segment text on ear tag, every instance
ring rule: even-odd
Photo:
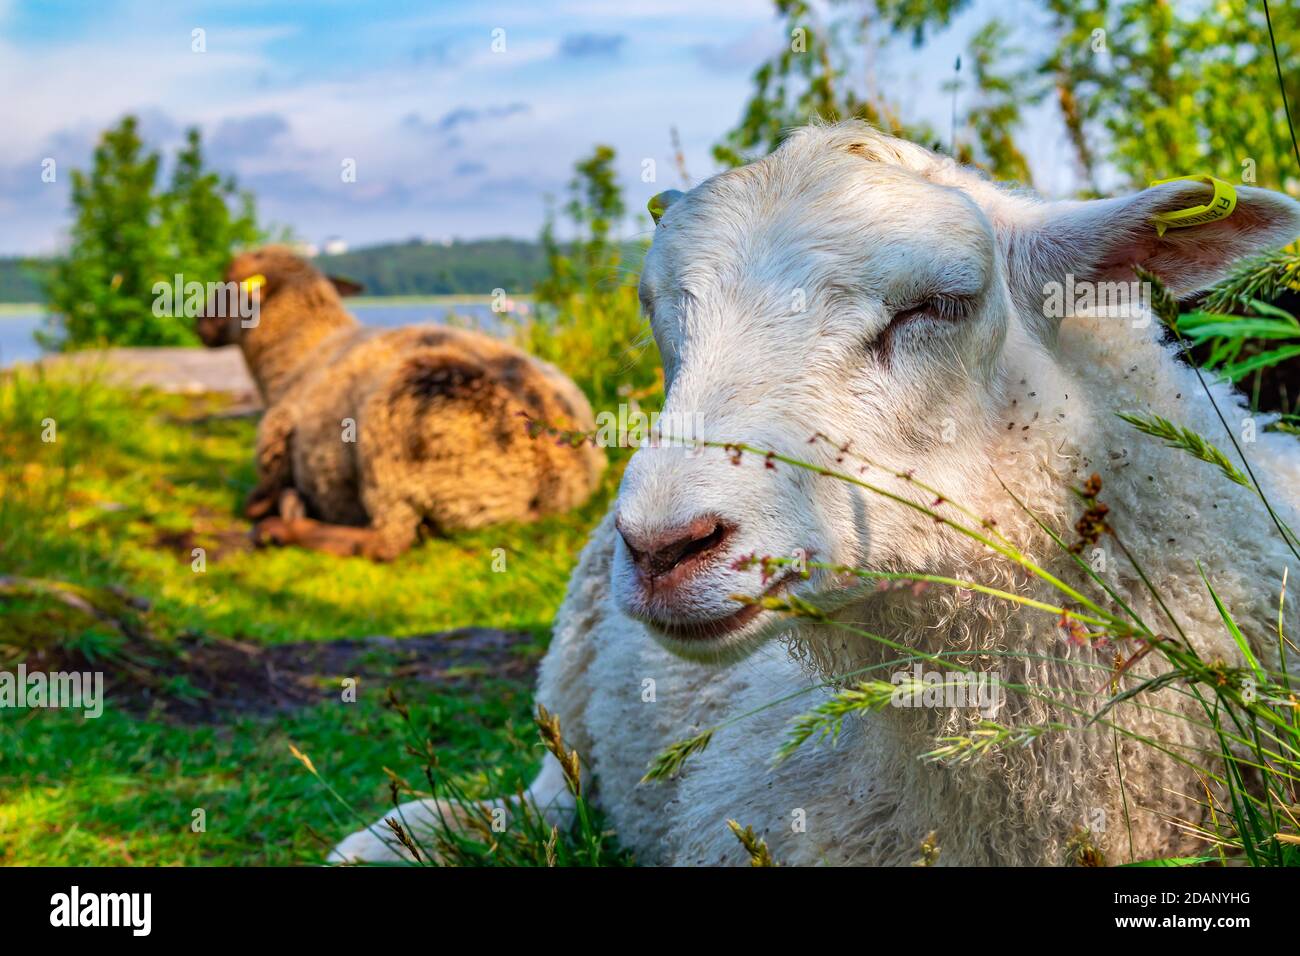
[[[1237,196],[1233,185],[1209,175],[1189,175],[1153,181],[1149,185],[1155,186],[1178,181],[1198,181],[1214,186],[1214,194],[1209,203],[1170,212],[1154,214],[1153,219],[1156,224],[1157,235],[1162,237],[1168,228],[1183,228],[1214,222],[1228,217],[1235,208]]]

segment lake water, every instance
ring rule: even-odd
[[[425,323],[444,323],[451,314],[473,326],[489,332],[500,331],[501,321],[486,302],[467,302],[439,301],[435,303],[407,302],[384,303],[380,300],[369,303],[348,303],[349,310],[365,325],[387,327]],[[40,312],[8,314],[0,312],[0,368],[38,359],[42,353],[33,336],[45,319]]]

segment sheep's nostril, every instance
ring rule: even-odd
[[[648,577],[658,578],[685,566],[700,566],[721,549],[732,533],[732,526],[714,516],[700,516],[687,525],[651,534],[630,534],[620,526],[619,529],[633,561]]]

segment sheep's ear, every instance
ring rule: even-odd
[[[1020,301],[1041,303],[1046,283],[1064,283],[1068,273],[1077,282],[1134,281],[1133,267],[1138,264],[1159,277],[1176,296],[1184,296],[1209,286],[1226,275],[1240,258],[1287,244],[1300,234],[1300,203],[1282,194],[1263,189],[1186,179],[1160,183],[1135,194],[1112,199],[1077,202],[1057,202],[1035,207],[1026,220],[1010,226],[1008,265]],[[1204,213],[1182,211],[1208,206]]]
[[[364,285],[358,282],[345,278],[333,276],[326,277],[335,288],[339,295],[344,297],[359,295],[364,291]]]

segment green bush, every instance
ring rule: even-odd
[[[661,364],[649,327],[640,313],[633,269],[624,262],[628,246],[613,237],[627,212],[614,173],[615,151],[603,145],[577,164],[564,212],[577,237],[564,246],[556,240],[553,217],[549,217],[540,236],[547,263],[547,277],[536,286],[536,314],[518,322],[515,339],[522,348],[562,369],[584,390],[597,410],[615,410],[620,402],[637,402],[656,409],[662,400]]]
[[[52,316],[48,328],[37,335],[44,346],[65,349],[112,345],[173,345],[198,344],[191,323],[172,315],[155,315],[155,283],[171,285],[178,274],[184,282],[218,282],[233,248],[259,241],[252,197],[237,190],[234,182],[204,169],[199,130],[192,128],[176,158],[168,189],[158,192],[160,155],[146,150],[132,115],[103,134],[95,151],[91,172],[73,170],[71,198],[75,215],[69,250],[56,263],[45,290]]]

